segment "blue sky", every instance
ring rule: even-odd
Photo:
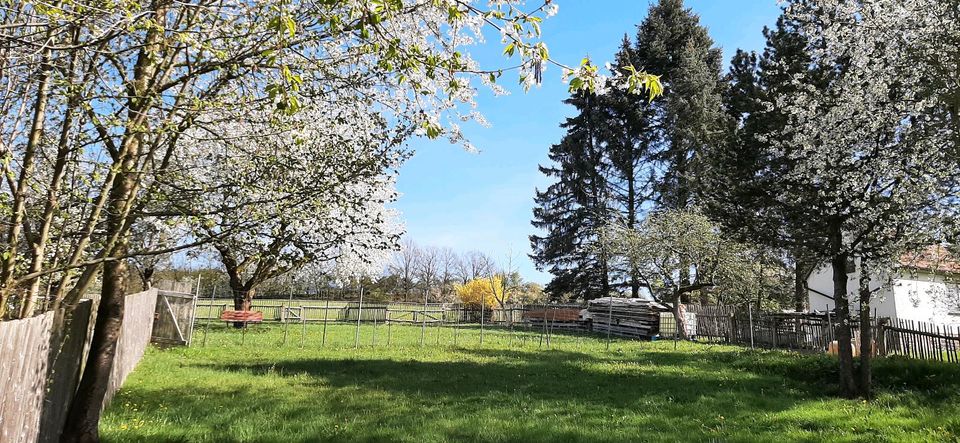
[[[573,112],[571,108],[561,103],[567,94],[558,69],[552,68],[545,73],[543,85],[526,93],[516,84],[516,73],[506,72],[500,82],[512,92],[509,96],[495,97],[486,92],[478,98],[479,109],[491,124],[489,128],[469,125],[464,131],[480,153],[469,153],[457,146],[441,141],[416,140],[410,145],[417,153],[401,167],[397,187],[401,195],[396,205],[400,211],[409,237],[422,246],[447,246],[459,251],[480,250],[503,264],[512,253],[513,264],[527,280],[544,283],[550,280],[550,274],[538,272],[527,256],[530,251],[528,236],[535,231],[530,224],[535,188],[545,188],[550,183],[539,173],[537,165],[546,163],[548,148],[564,134],[558,125]],[[633,37],[652,0],[558,0],[559,13],[543,23],[544,38],[554,58],[568,64],[576,64],[584,55],[601,65],[612,58],[624,33]],[[780,12],[776,0],[687,0],[686,4],[697,12],[727,61],[736,49],[759,50],[763,47],[762,27],[773,25]],[[506,66],[499,40],[490,38],[486,45],[468,48],[468,52],[488,68]]]

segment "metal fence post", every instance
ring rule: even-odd
[[[387,342],[387,346],[390,346],[391,342],[392,330],[392,325],[390,313],[389,305],[388,303],[385,313],[385,320],[387,325],[388,331]]]
[[[606,350],[609,350],[611,338],[612,324],[612,314],[613,304],[612,297],[608,296],[608,318],[606,346]]]
[[[361,284],[360,288],[360,292],[358,310],[358,316],[355,335],[355,349],[359,349],[359,343],[360,325],[362,313],[363,292],[363,288]]]
[[[288,302],[283,314],[284,326],[284,333],[283,338],[282,345],[285,345],[287,340],[288,334],[289,323],[290,311],[290,306],[292,303],[293,291],[289,290]],[[301,312],[301,318],[303,315],[302,310]]]
[[[441,326],[443,325],[445,314],[445,308],[442,303],[440,307],[440,312],[439,321],[437,322],[435,327],[436,331],[436,345],[440,345],[440,335],[442,331]]]
[[[196,291],[191,303],[192,305],[191,316],[190,320],[189,333],[186,345],[191,347],[195,325],[198,298],[200,297],[201,291],[201,275],[198,274],[197,284]]]
[[[750,329],[750,337],[751,349],[755,349],[754,336],[754,326],[752,312],[752,304],[748,304],[749,317]]]
[[[421,313],[422,317],[421,322],[421,326],[420,346],[422,347],[424,344],[424,340],[426,324],[426,320],[427,298],[427,292],[425,289],[424,294],[424,299],[423,308]]]
[[[458,337],[460,324],[463,313],[463,306],[458,304],[457,312],[455,320],[454,329],[454,346],[458,346]]]

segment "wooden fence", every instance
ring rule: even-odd
[[[764,348],[779,348],[825,352],[835,339],[835,321],[830,314],[792,313],[764,313],[717,307],[691,307],[691,311],[697,312],[697,339]],[[871,320],[874,346],[879,356],[899,355],[912,358],[960,363],[960,326],[942,325],[901,319],[875,318]],[[852,319],[854,340],[859,340],[857,331],[858,319]]]
[[[89,349],[90,334],[95,318],[95,311],[88,300],[69,313],[59,315],[53,311],[28,319],[0,322],[0,381],[4,389],[0,390],[0,442],[51,442],[59,440],[59,433],[63,426],[67,408],[75,390]],[[123,327],[120,332],[116,358],[109,382],[104,408],[139,361],[150,339],[157,296],[155,289],[128,296],[125,302]]]
[[[162,290],[158,290],[156,307],[151,342],[163,345],[189,345],[191,341],[196,305],[196,298],[193,294]]]
[[[960,327],[956,326],[942,325],[899,319],[895,319],[883,326],[877,336],[878,350],[882,355],[900,355],[913,358],[942,361],[954,363],[960,362]]]

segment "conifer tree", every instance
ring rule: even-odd
[[[553,296],[572,295],[588,299],[606,295],[610,293],[609,260],[596,247],[600,230],[611,217],[610,198],[606,178],[608,169],[600,140],[606,116],[601,105],[602,97],[577,93],[564,102],[576,107],[579,113],[560,126],[568,131],[561,141],[550,148],[549,158],[555,164],[539,167],[542,173],[557,181],[544,190],[536,192],[533,226],[544,231],[545,235],[531,235],[532,258],[540,269],[547,269],[555,277],[544,289]]]
[[[662,97],[651,104],[653,126],[650,161],[659,169],[656,185],[656,204],[665,209],[683,209],[695,202],[699,158],[705,149],[722,142],[725,116],[722,105],[721,52],[710,37],[706,28],[699,23],[699,17],[683,4],[683,0],[662,0],[650,9],[647,17],[639,27],[635,50],[635,63],[653,70],[664,78],[665,91]]]

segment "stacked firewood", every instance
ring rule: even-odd
[[[646,339],[656,336],[659,332],[660,313],[669,310],[664,306],[649,300],[633,298],[616,298],[606,297],[589,301],[587,312],[588,316],[592,323],[592,328],[594,332],[605,334],[609,331],[611,335],[623,337]]]
[[[551,307],[534,308],[524,312],[523,317],[525,321],[529,326],[538,328],[543,327],[549,328],[554,330],[558,329],[569,330],[584,330],[586,322],[581,317],[581,309],[577,308],[563,307]]]

